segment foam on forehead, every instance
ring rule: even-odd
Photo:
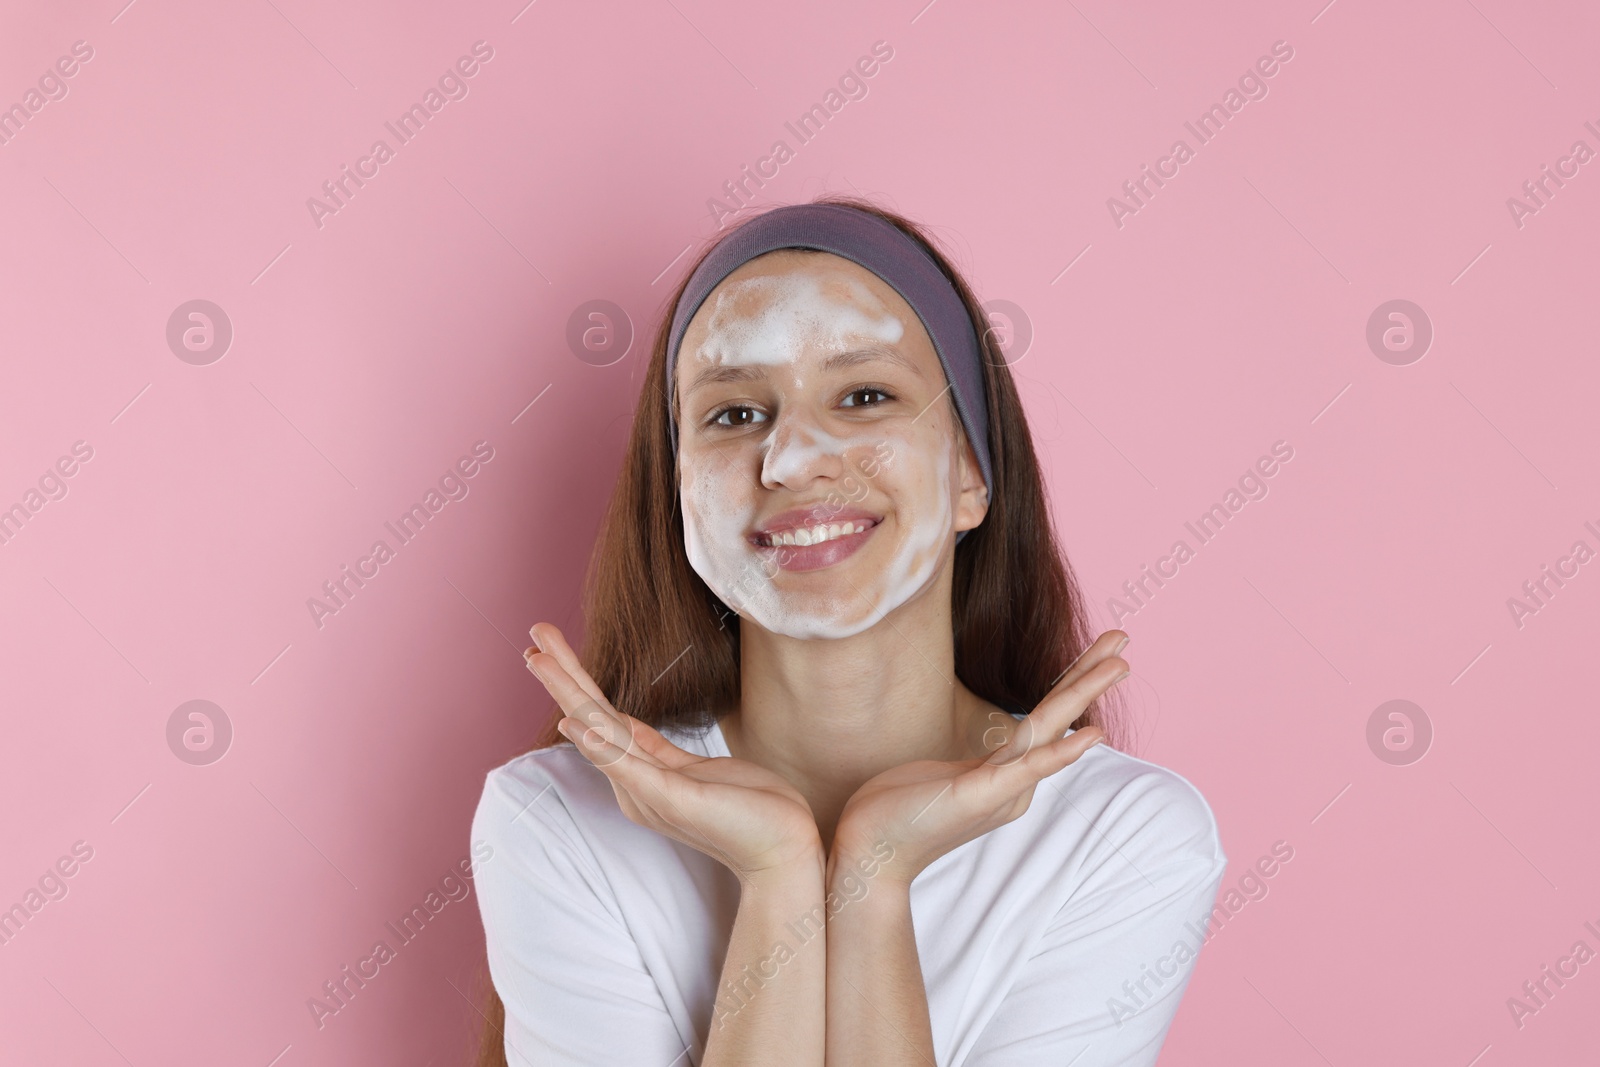
[[[808,348],[834,352],[846,350],[852,338],[868,337],[892,345],[905,334],[901,320],[885,308],[881,316],[869,315],[862,306],[883,308],[883,302],[857,279],[846,276],[825,282],[812,271],[800,270],[778,275],[753,276],[723,285],[714,293],[704,341],[695,354],[713,365],[732,363],[772,365],[797,361]]]

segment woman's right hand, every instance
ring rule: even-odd
[[[805,798],[783,777],[756,764],[731,757],[703,757],[684,751],[646,724],[615,709],[582,666],[557,627],[539,622],[529,631],[538,647],[524,651],[527,664],[565,713],[557,729],[609,779],[621,808],[629,819],[690,846],[722,862],[745,884],[826,863],[815,818]]]

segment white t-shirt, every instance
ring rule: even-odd
[[[943,855],[912,881],[910,901],[937,1062],[943,1067],[1130,1067],[1153,1064],[1194,965],[1226,862],[1211,809],[1190,782],[1170,771],[1100,744],[1038,786],[1024,815]],[[676,1067],[701,1063],[740,894],[737,878],[717,860],[631,821],[621,812],[608,779],[568,742],[517,757],[488,773],[471,831],[494,851],[475,876],[492,980],[505,1006],[506,1055],[512,1067],[619,1064]],[[706,756],[730,755],[719,726],[702,734],[669,727],[661,732],[687,751]]]

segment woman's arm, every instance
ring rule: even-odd
[[[493,982],[506,1009],[501,1039],[509,1067],[589,1067],[601,1063],[680,1064],[685,1063],[685,1039],[630,932],[609,882],[599,868],[571,809],[578,805],[558,777],[536,758],[490,772],[472,824],[471,840],[491,845],[493,853],[474,878]]]
[[[736,1067],[756,1063],[818,1067],[824,1062],[826,961],[828,957],[823,902],[824,860],[819,850],[814,859],[790,869],[776,870],[742,880],[741,899],[721,976],[702,1067]]]
[[[935,1062],[928,1005],[914,936],[908,884],[883,870],[864,877],[873,868],[872,859],[845,860],[836,855],[830,858],[829,891],[840,906],[828,924],[827,983],[827,1067],[863,1064],[879,1067],[931,1067]]]

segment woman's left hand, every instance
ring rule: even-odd
[[[834,833],[829,871],[864,861],[877,862],[878,877],[887,876],[906,886],[932,862],[955,848],[1019,817],[1028,809],[1037,783],[1069,765],[1105,736],[1098,727],[1088,726],[1061,737],[1089,704],[1128,673],[1128,665],[1118,654],[1127,642],[1127,634],[1113,629],[1100,636],[1025,719],[1015,721],[1011,737],[988,757],[951,761],[916,761],[886,770],[865,782],[846,803]],[[894,850],[885,859],[884,845]]]

